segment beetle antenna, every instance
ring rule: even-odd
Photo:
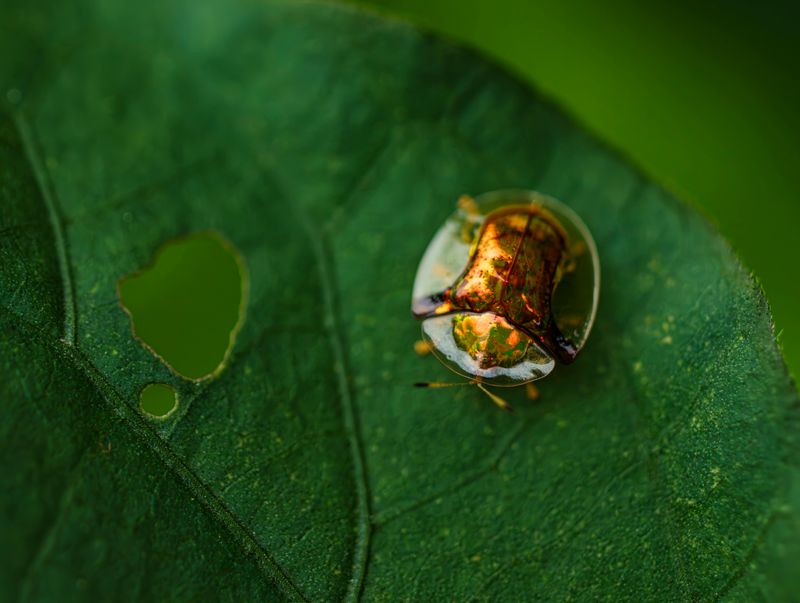
[[[464,382],[420,382],[414,383],[414,387],[423,388],[431,388],[454,387],[472,385],[477,383],[473,381],[466,381]]]
[[[513,407],[506,401],[504,399],[488,390],[483,384],[477,381],[466,381],[464,382],[422,382],[414,383],[414,387],[425,388],[441,388],[448,387],[471,386],[473,385],[478,387],[482,391],[500,408],[505,411],[514,413]]]

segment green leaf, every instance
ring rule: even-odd
[[[106,3],[6,3],[0,11],[0,86],[9,115],[0,124],[0,387],[3,410],[0,452],[0,600],[571,600],[787,600],[794,597],[800,523],[790,500],[800,498],[797,465],[798,399],[774,341],[768,309],[757,285],[707,223],[514,79],[472,54],[400,24],[332,5],[302,2]],[[444,367],[411,351],[420,327],[408,316],[411,281],[425,245],[460,195],[505,187],[535,188],[569,203],[585,220],[598,242],[604,278],[596,329],[579,361],[543,381],[539,403],[511,392],[517,415],[501,414],[478,390],[412,390],[412,382],[449,377]],[[144,266],[164,240],[208,228],[219,232],[243,254],[250,281],[245,320],[224,371],[214,380],[197,383],[176,376],[134,338],[116,293],[118,279]],[[153,421],[139,410],[139,391],[154,381],[177,389],[180,407],[165,420]]]

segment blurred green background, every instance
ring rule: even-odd
[[[800,253],[794,239],[800,224],[800,72],[800,39],[797,14],[790,3],[654,2],[569,0],[548,3],[519,0],[372,0],[358,3],[404,17],[483,51],[531,82],[599,136],[624,152],[655,179],[703,211],[731,242],[747,267],[759,277],[772,307],[779,339],[793,375],[800,375],[800,285],[797,266]]]

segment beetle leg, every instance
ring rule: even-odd
[[[474,199],[468,195],[464,194],[459,197],[457,204],[458,208],[463,210],[468,216],[475,216],[480,214],[480,211]]]
[[[526,385],[526,393],[527,397],[531,400],[536,400],[540,398],[540,393],[538,389],[533,382],[528,382]]]
[[[423,340],[417,340],[414,344],[414,350],[417,355],[421,356],[425,356],[431,353],[432,349],[431,344]]]
[[[569,251],[569,255],[563,266],[563,271],[566,273],[571,273],[577,268],[577,258],[586,253],[587,248],[585,243],[583,241],[579,240],[572,245]]]
[[[585,320],[585,316],[578,314],[567,314],[559,317],[559,323],[561,326],[573,329],[579,326]]]
[[[572,246],[570,252],[572,257],[578,257],[584,254],[587,250],[585,242],[581,240],[577,240]]]

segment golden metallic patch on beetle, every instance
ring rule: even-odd
[[[515,328],[503,318],[493,314],[485,313],[483,314],[458,314],[453,317],[453,335],[457,346],[468,353],[479,365],[483,369],[498,367],[510,367],[516,365],[524,359],[531,339],[521,331]]]
[[[488,312],[501,317],[533,338],[562,362],[571,362],[577,353],[575,347],[560,331],[553,318],[551,305],[553,293],[561,278],[572,262],[570,242],[564,229],[552,213],[537,205],[509,206],[494,211],[487,216],[474,242],[467,266],[451,287],[442,292],[421,300],[415,300],[414,308],[416,316],[436,316],[461,310],[476,313]]]
[[[446,302],[435,309],[434,314],[437,315],[441,315],[449,313],[452,309],[452,307],[450,303]]]

